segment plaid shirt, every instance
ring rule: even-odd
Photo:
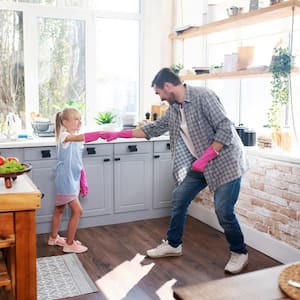
[[[198,157],[211,145],[213,141],[218,141],[224,145],[217,157],[209,162],[204,172],[204,175],[210,190],[215,191],[218,187],[242,176],[247,169],[248,165],[245,155],[243,146],[233,124],[228,118],[223,106],[218,97],[213,91],[202,87],[193,87],[186,84],[185,98],[183,107],[190,136]],[[141,128],[145,133],[148,139],[159,136],[168,131],[170,134],[170,143],[174,165],[173,168],[173,174],[178,184],[183,180],[191,166],[194,159],[182,140],[180,133],[180,115],[179,104],[175,103],[174,105],[170,106],[166,113],[155,122],[145,125]]]

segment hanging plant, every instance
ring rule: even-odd
[[[277,47],[279,48],[274,48],[274,53],[269,69],[272,74],[271,89],[271,93],[273,100],[270,108],[267,114],[268,122],[268,126],[275,129],[281,128],[282,124],[282,115],[285,108],[289,101],[289,78],[291,70],[291,55],[288,48]]]

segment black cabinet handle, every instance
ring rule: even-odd
[[[167,143],[166,146],[167,150],[170,150],[170,143]]]
[[[93,146],[92,148],[88,147],[89,148],[86,148],[88,155],[95,154],[96,154],[96,150]]]
[[[113,160],[117,161],[120,161],[120,158],[116,158]]]
[[[159,158],[161,156],[159,155],[154,155],[154,158]]]
[[[138,150],[136,145],[128,145],[128,148],[129,152],[137,152]]]
[[[51,156],[51,151],[49,150],[41,150],[41,151],[42,158],[50,158]]]
[[[109,162],[111,160],[108,158],[103,159],[104,162]]]

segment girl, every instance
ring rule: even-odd
[[[96,140],[101,136],[101,132],[78,134],[82,124],[80,112],[76,108],[70,107],[56,114],[56,125],[55,129],[56,135],[58,161],[55,170],[56,202],[54,212],[52,219],[52,226],[51,233],[48,240],[48,245],[53,245],[62,246],[64,252],[82,253],[88,250],[87,246],[82,245],[81,242],[74,240],[75,234],[77,229],[78,223],[83,211],[78,198],[79,191],[84,197],[87,193],[87,184],[85,178],[85,173],[83,168],[82,157],[83,142],[88,142]],[[66,204],[71,208],[71,217],[68,224],[67,231],[67,238],[58,236],[59,227]]]

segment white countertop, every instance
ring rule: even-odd
[[[0,144],[0,148],[18,148],[35,147],[56,146],[55,138],[53,137],[36,137],[38,138],[18,139],[13,141],[9,141],[1,142]],[[107,142],[101,139],[99,139],[96,141],[87,144],[100,144],[130,142],[144,142],[149,140],[141,138],[133,138],[127,139],[123,138],[119,138],[111,142]],[[150,141],[165,141],[169,140],[169,136],[167,135],[162,135],[162,136],[154,138],[153,137]]]
[[[268,159],[272,159],[278,161],[287,162],[289,163],[300,164],[300,158],[299,153],[294,153],[290,154],[285,152],[281,152],[277,149],[261,149],[257,147],[245,147],[247,155],[251,155],[261,157]],[[15,141],[6,141],[0,143],[0,148],[16,148],[37,147],[56,146],[55,137],[37,137],[39,138],[23,139],[19,139]],[[141,142],[145,142],[150,141],[146,139],[136,138],[127,139],[119,138],[111,142],[107,142],[99,138],[97,141],[88,144],[105,144],[110,143]],[[169,135],[163,135],[149,140],[152,141],[169,141]]]

